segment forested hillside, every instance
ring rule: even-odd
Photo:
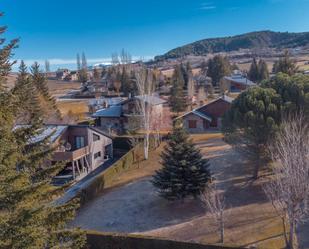
[[[269,48],[290,48],[308,45],[309,43],[309,32],[299,33],[278,32],[268,31],[261,31],[259,32],[253,32],[235,36],[230,37],[216,38],[206,39],[202,40],[180,47],[171,50],[165,54],[161,56],[156,57],[157,60],[173,58],[176,58],[188,55],[205,55],[209,53],[226,52],[235,51],[241,49]]]

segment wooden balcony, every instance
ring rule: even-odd
[[[74,161],[83,157],[84,156],[88,155],[90,151],[89,146],[85,146],[85,147],[78,149],[70,151],[60,152],[62,151],[55,151],[53,154],[53,161]]]

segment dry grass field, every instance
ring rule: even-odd
[[[63,96],[67,94],[69,92],[73,90],[77,90],[81,87],[81,83],[77,82],[69,82],[54,80],[48,80],[47,84],[49,88],[50,94],[56,97]]]
[[[55,97],[57,100],[57,105],[63,117],[66,117],[77,122],[85,120],[88,116],[89,109],[88,108],[88,101],[87,99],[83,100],[62,100],[58,98],[66,95],[71,91],[80,89],[81,84],[78,82],[67,82],[55,80],[48,80],[47,85],[48,83],[49,90],[51,95]]]
[[[88,106],[88,100],[77,101],[71,100],[73,101],[58,101],[57,104],[58,108],[63,116],[71,116],[70,118],[76,119],[76,121],[81,121],[85,120],[88,116],[89,109]]]
[[[87,204],[79,213],[73,224],[84,228],[105,231],[133,233],[155,236],[184,241],[193,241],[208,244],[218,244],[219,237],[216,224],[204,209],[199,200],[188,199],[183,202],[168,202],[158,196],[150,181],[155,171],[160,168],[159,155],[164,147],[163,143],[159,149],[150,153],[150,159],[141,163],[139,168],[122,174],[114,181],[114,185],[101,196]],[[192,139],[201,150],[204,156],[210,160],[212,173],[216,180],[218,188],[225,192],[226,204],[225,244],[233,246],[243,246],[247,247],[254,246],[258,248],[284,248],[283,229],[281,221],[276,214],[272,206],[268,201],[261,186],[267,181],[267,171],[261,171],[263,177],[257,181],[251,181],[252,165],[247,158],[222,141],[222,136],[219,132],[210,134],[192,135]]]

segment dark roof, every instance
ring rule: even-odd
[[[218,98],[210,102],[209,102],[204,105],[193,110],[184,114],[183,115],[176,118],[177,119],[184,117],[190,114],[196,115],[200,117],[209,121],[210,121],[213,119],[207,115],[206,114],[199,111],[201,109],[220,100],[222,100],[226,102],[231,104],[234,99],[228,96],[224,95],[224,96]]]
[[[255,86],[256,84],[245,77],[241,75],[234,75],[230,76],[227,76],[223,78],[229,81],[244,85],[249,86]]]
[[[111,106],[107,108],[99,110],[92,115],[94,117],[121,117],[122,111],[122,106],[116,105],[115,106]]]
[[[208,120],[210,123],[212,120],[212,118],[203,113],[200,112],[196,110],[192,110],[192,111],[186,113],[180,116],[175,118],[175,119],[179,119],[189,115],[191,114],[196,115],[202,118],[203,119]]]

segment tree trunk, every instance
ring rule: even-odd
[[[149,156],[149,134],[145,134],[144,141],[144,156],[145,160],[147,160]]]
[[[253,179],[256,179],[254,180],[258,179],[259,175],[260,163],[260,154],[258,151],[257,153],[255,165],[253,177]]]
[[[289,249],[294,249],[294,239],[295,225],[294,221],[290,221],[290,226],[289,241]]]
[[[284,217],[282,217],[282,221],[283,225],[284,235],[286,245],[287,247],[289,243],[288,242],[287,234],[286,227],[286,221]]]
[[[223,245],[224,241],[224,222],[223,211],[221,211],[220,214],[220,243],[222,243]]]

